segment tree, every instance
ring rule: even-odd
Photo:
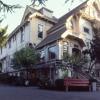
[[[16,52],[15,51],[14,58],[12,60],[12,64],[13,64],[12,68],[16,70],[23,70],[23,75],[25,75],[20,77],[23,77],[25,79],[25,83],[23,84],[28,85],[29,83],[29,76],[32,74],[30,72],[32,67],[33,69],[37,66],[34,64],[38,64],[36,63],[38,62],[40,58],[38,53],[37,53],[33,47],[26,46],[28,47],[25,47],[20,50]]]
[[[14,5],[10,5],[5,3],[1,0],[0,1],[0,13],[1,11],[5,12],[7,11],[8,12],[12,12],[14,9],[22,7],[18,4]]]
[[[7,30],[7,26],[4,28],[0,28],[0,47],[3,47],[5,45],[7,38],[6,32]]]
[[[14,65],[13,68],[16,69],[22,69],[26,68],[24,69],[32,68],[39,60],[39,55],[35,50],[35,49],[28,47],[24,47],[26,48],[23,48],[20,50],[16,52],[15,51],[14,58],[12,60]]]
[[[17,4],[15,5],[10,5],[5,3],[1,0],[0,1],[0,12],[4,12],[2,13],[7,12],[13,12],[14,9],[18,8],[22,7],[21,6]],[[0,47],[3,47],[7,39],[6,31],[7,31],[8,26],[7,26],[3,28],[0,27]],[[3,19],[0,15],[0,24],[2,22],[4,18]]]
[[[68,52],[64,52],[63,57],[63,65],[66,70],[66,67],[69,67],[73,69],[76,74],[78,74],[76,73],[82,72],[82,71],[87,63],[88,63],[88,61],[87,57],[81,54],[82,53],[77,54],[73,53],[75,54],[69,55]],[[77,76],[78,75],[76,75],[76,76]]]

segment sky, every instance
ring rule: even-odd
[[[31,4],[31,0],[1,0],[4,2],[11,5],[14,4],[19,4],[23,7],[19,9],[17,9],[12,13],[7,13],[5,16],[5,18],[1,25],[4,26],[8,25],[8,29],[7,33],[10,34],[20,23],[24,13],[26,6],[26,5],[30,5]],[[55,12],[54,13],[53,15],[58,18],[60,17],[69,11],[69,7],[70,9],[80,4],[81,2],[82,4],[82,0],[74,0],[74,1],[73,5],[70,5],[70,3],[66,4],[65,5],[65,0],[48,0],[45,4],[46,6],[45,7]]]

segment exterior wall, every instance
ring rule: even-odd
[[[92,40],[93,38],[93,31],[92,26],[90,22],[82,18],[81,17],[79,22],[80,28],[80,39],[81,37],[84,41],[88,40]],[[84,27],[85,27],[89,29],[89,33],[84,32]]]
[[[0,59],[4,59],[2,60],[3,64],[2,62],[3,67],[3,71],[11,69],[10,68],[11,59],[13,58],[13,54],[18,50],[19,50],[24,47],[25,47],[25,46],[30,40],[29,39],[30,35],[29,37],[30,33],[30,29],[28,28],[30,28],[30,24],[26,24],[28,25],[24,26],[24,30],[23,31],[24,35],[23,38],[23,42],[21,42],[21,34],[20,30],[13,36],[9,39],[6,45],[6,47],[3,47],[2,54],[0,55]],[[11,46],[9,49],[9,40],[11,42]],[[16,39],[14,39],[15,36]]]
[[[31,32],[30,33],[30,41],[31,43],[35,43],[36,45],[40,43],[47,35],[46,34],[47,30],[51,28],[52,26],[53,25],[48,23],[48,22],[41,20],[37,18],[35,18],[33,17],[30,22],[31,26],[30,27]],[[43,38],[38,38],[38,24],[43,25]]]
[[[21,43],[21,32],[20,27],[15,34],[7,41],[6,47],[3,47],[2,50],[2,54],[0,54],[0,58],[2,61],[3,70],[1,71],[8,71],[13,70],[9,67],[11,66],[10,62],[11,64],[11,59],[13,58],[13,54],[17,51],[24,47],[26,47],[24,46],[28,44],[26,43],[29,43],[36,44],[36,45],[42,41],[46,36],[46,31],[52,27],[52,24],[49,23],[45,21],[39,19],[35,17],[33,17],[30,21],[30,22],[22,26],[23,28],[23,40]],[[41,38],[38,38],[38,24],[44,25],[43,26],[43,36],[42,40]],[[11,42],[11,46],[9,49],[9,42]]]
[[[45,61],[45,62],[50,61],[52,60],[49,60],[48,48],[49,49],[51,47],[56,46],[56,50],[57,56],[55,60],[58,59],[59,59],[59,44],[58,46],[57,42],[55,42],[53,43],[48,45],[39,50],[40,52],[43,51],[44,51]]]

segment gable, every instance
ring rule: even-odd
[[[37,11],[37,10],[31,7],[27,6],[24,12],[21,22],[22,23],[32,14]]]

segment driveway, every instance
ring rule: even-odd
[[[100,92],[64,92],[45,90],[38,89],[37,87],[16,87],[4,86],[0,86],[0,100],[100,100]]]

